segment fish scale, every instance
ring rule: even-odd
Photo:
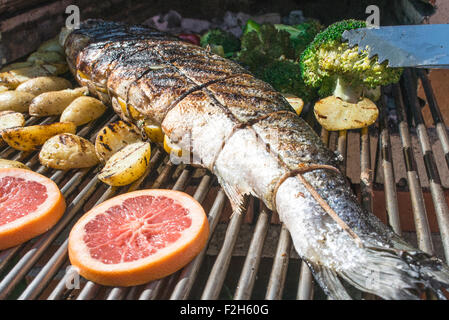
[[[449,285],[449,269],[438,259],[427,255],[407,244],[389,228],[381,223],[373,214],[362,209],[343,175],[335,167],[339,165],[335,154],[326,148],[319,138],[303,119],[297,116],[285,99],[268,84],[255,78],[239,65],[194,45],[160,35],[157,31],[95,20],[83,23],[81,28],[70,34],[64,43],[69,65],[83,68],[87,73],[84,78],[73,70],[81,84],[87,84],[92,93],[106,78],[107,99],[111,99],[114,110],[124,119],[135,123],[147,121],[160,126],[165,134],[182,148],[193,152],[193,161],[215,174],[237,213],[245,195],[250,194],[259,198],[271,209],[277,211],[281,220],[289,230],[296,250],[311,268],[316,280],[332,298],[350,298],[340,280],[344,280],[359,289],[389,299],[417,299],[422,286],[438,292],[441,286]],[[108,54],[102,56],[101,46],[95,47],[95,42],[106,40],[125,44],[128,39],[136,40],[142,49],[132,53],[118,44],[108,46]],[[95,62],[96,77],[88,73]],[[97,57],[92,61],[82,61],[85,56]],[[109,38],[104,34],[111,30],[113,35]],[[133,30],[144,39],[137,40]],[[82,52],[98,50],[87,55]]]

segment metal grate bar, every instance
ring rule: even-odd
[[[277,248],[273,264],[272,270],[270,276],[265,299],[270,300],[277,300],[281,299],[284,287],[290,255],[292,244],[291,235],[283,223],[282,226]]]
[[[411,109],[414,120],[418,138],[421,148],[427,176],[429,180],[430,189],[440,230],[446,261],[449,262],[449,210],[441,184],[440,176],[436,164],[430,141],[417,98],[416,91],[412,90],[413,86],[411,78],[411,70],[405,70],[405,79],[404,83],[409,99],[409,108]]]
[[[170,299],[174,300],[181,299],[187,299],[190,292],[197,277],[202,263],[206,254],[207,245],[198,256],[182,270],[177,283],[174,288]],[[209,243],[217,225],[227,199],[224,191],[220,189],[210,210],[208,215],[208,219],[210,228],[210,232]]]
[[[262,254],[263,245],[264,245],[267,234],[271,215],[268,209],[264,205],[259,214],[252,239],[249,248],[240,277],[234,296],[234,300],[245,300],[250,299],[252,293]]]
[[[426,98],[434,123],[439,140],[442,146],[445,157],[447,167],[449,170],[449,139],[446,126],[443,117],[441,113],[434,93],[427,75],[424,70],[417,69],[416,71],[420,79],[425,92]]]
[[[234,213],[230,219],[223,244],[213,266],[202,294],[201,299],[217,299],[221,291],[227,272],[232,255],[233,248],[234,248],[241,225],[243,221],[244,213]],[[243,207],[246,208],[247,198]]]
[[[379,122],[380,137],[379,142],[381,158],[381,162],[383,173],[384,181],[385,199],[388,219],[390,225],[399,236],[402,232],[400,222],[395,178],[393,166],[392,150],[386,114],[387,108],[387,103],[385,94],[382,94],[381,111]]]
[[[425,205],[424,198],[418,173],[415,157],[412,151],[412,144],[407,122],[407,118],[405,115],[405,110],[399,85],[393,85],[393,93],[395,101],[396,111],[399,121],[399,132],[401,140],[403,156],[406,169],[407,179],[411,200],[418,245],[421,250],[430,254],[434,254],[434,249]]]

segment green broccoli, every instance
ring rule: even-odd
[[[295,50],[295,57],[299,57],[309,44],[313,41],[315,37],[324,27],[316,20],[310,20],[294,26],[280,24],[276,24],[275,26],[277,30],[282,30],[288,32],[290,35],[290,39]]]
[[[212,29],[207,32],[201,36],[200,43],[202,47],[210,46],[213,51],[219,54],[223,54],[227,57],[232,56],[236,52],[240,50],[240,40],[231,33],[220,29]]]
[[[283,93],[289,93],[300,97],[306,102],[312,100],[316,95],[316,90],[305,85],[301,77],[300,67],[297,58],[293,41],[291,39],[291,33],[284,30],[279,30],[274,24],[267,24],[259,25],[250,20],[245,27],[241,41],[241,50],[238,54],[237,60],[251,71],[256,77],[269,83],[277,90]]]
[[[280,31],[275,28],[273,24],[262,24],[259,29],[253,29],[249,32],[243,34],[241,40],[241,50],[238,55],[238,60],[252,70],[260,67],[274,60],[283,57],[289,59],[294,59],[294,49],[290,39],[290,34],[285,31]]]
[[[345,30],[348,30],[367,27],[364,21],[350,20],[346,20],[336,23],[330,26],[325,30],[317,35],[311,44],[305,50],[300,57],[301,72],[305,83],[314,88],[319,88],[319,93],[321,97],[333,95],[347,102],[355,103],[360,100],[364,93],[383,85],[398,82],[402,73],[402,69],[389,68],[386,62],[379,64],[377,57],[370,58],[367,49],[360,52],[357,46],[350,48],[348,44],[342,40],[342,35]]]
[[[274,60],[263,68],[258,69],[259,74],[255,75],[260,79],[269,83],[278,91],[282,93],[290,93],[302,98],[306,102],[312,101],[317,95],[316,90],[305,85],[301,75],[299,63],[291,60],[284,59],[282,60]]]

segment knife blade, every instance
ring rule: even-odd
[[[347,40],[350,47],[358,46],[360,51],[364,49],[369,51],[369,58],[377,55],[380,63],[388,60],[389,67],[407,67],[430,68],[449,68],[449,24],[433,24],[431,25],[412,25],[390,26],[375,28],[366,28],[347,30],[342,35],[344,40]]]

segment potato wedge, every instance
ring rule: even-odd
[[[5,66],[1,69],[0,68],[0,72],[6,72],[11,70],[23,68],[25,67],[29,67],[33,65],[33,63],[28,61],[24,61],[22,62],[18,62],[10,64]]]
[[[39,77],[28,80],[20,84],[16,89],[16,91],[27,92],[32,94],[36,96],[41,94],[45,92],[56,91],[73,88],[71,82],[66,79],[60,77],[50,76],[45,77]]]
[[[7,87],[11,89],[15,89],[19,85],[24,82],[28,80],[36,77],[53,75],[56,71],[56,67],[52,67],[47,70],[46,65],[31,65],[31,66],[14,69],[4,72],[0,73],[0,84]]]
[[[47,140],[42,147],[39,156],[40,163],[45,166],[48,167],[61,170],[67,170],[75,168],[85,168],[94,166],[99,163],[99,161],[95,153],[94,145],[89,141],[76,135],[68,133],[62,133],[54,136]]]
[[[65,61],[64,56],[61,54],[55,51],[38,51],[34,52],[28,56],[27,61],[33,63],[64,63]]]
[[[0,158],[0,168],[17,168],[26,169],[30,170],[30,168],[24,164],[18,161],[3,159]]]
[[[81,96],[72,101],[68,107],[64,110],[60,118],[60,122],[72,122],[79,126],[85,124],[98,118],[106,111],[107,107],[99,100],[95,98],[87,96]]]
[[[24,126],[25,122],[25,119],[22,113],[11,111],[1,111],[0,114],[0,134],[5,129],[7,129],[15,127],[20,127]]]
[[[64,48],[60,45],[59,41],[59,37],[55,37],[55,38],[50,39],[42,43],[37,50],[39,52],[44,52],[42,51],[49,52],[47,51],[57,52],[64,56]]]
[[[334,96],[330,96],[317,102],[314,107],[314,113],[317,120],[326,130],[331,131],[357,129],[369,126],[375,122],[379,113],[378,109],[374,103],[369,99],[365,98],[354,104],[346,102]]]
[[[25,127],[20,127],[5,129],[2,133],[3,140],[11,147],[22,151],[30,151],[35,150],[53,136],[62,133],[70,133],[74,134],[76,131],[76,127],[72,122],[64,123],[58,122],[50,124],[29,126]]]
[[[151,147],[149,142],[137,142],[128,145],[110,157],[103,169],[99,173],[98,178],[105,183],[112,186],[122,186],[127,185],[137,180],[144,174],[146,169],[147,169],[151,154]]]
[[[31,102],[35,97],[32,93],[18,91],[12,90],[14,91],[7,91],[0,93],[0,111],[9,111],[24,112],[28,112],[29,106]]]
[[[96,138],[95,145],[96,152],[98,157],[101,161],[105,162],[115,153],[129,144],[137,142],[142,141],[141,136],[137,132],[137,131],[133,124],[120,120],[116,122],[110,123],[100,130]]]
[[[68,66],[66,62],[57,62],[59,63],[54,63],[42,64],[41,66],[46,69],[49,74],[55,76],[60,75],[65,73],[69,70]]]
[[[43,93],[34,98],[31,102],[29,107],[29,111],[30,115],[39,117],[53,115],[60,115],[64,110],[72,101],[81,96],[87,94],[87,87],[80,87],[82,88],[59,90],[61,91],[52,91]]]
[[[287,94],[283,94],[283,95],[295,111],[299,116],[303,108],[304,104],[303,100],[295,95],[286,93]]]

